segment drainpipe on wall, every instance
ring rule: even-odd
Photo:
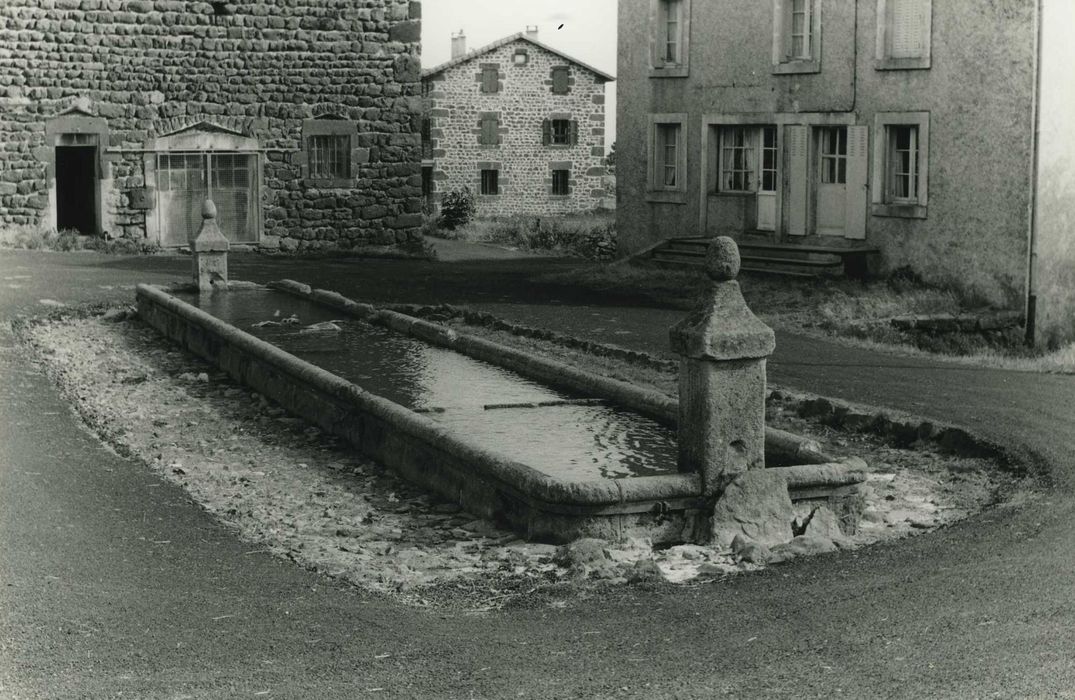
[[[1024,341],[1027,346],[1035,345],[1036,325],[1036,260],[1037,256],[1036,245],[1038,222],[1038,202],[1039,158],[1041,123],[1040,101],[1042,76],[1042,52],[1043,0],[1037,0],[1035,19],[1035,51],[1034,80],[1032,102],[1032,126],[1030,191],[1026,285],[1025,312],[1025,332]]]

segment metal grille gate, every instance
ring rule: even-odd
[[[255,242],[257,238],[257,154],[228,152],[170,152],[157,155],[157,178],[161,240],[161,245],[167,247],[187,245],[199,229],[201,222],[201,208],[205,199],[211,198],[217,206],[217,222],[223,234],[233,243]]]

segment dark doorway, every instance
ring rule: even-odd
[[[97,146],[56,146],[56,190],[57,230],[75,230],[86,235],[94,235],[98,234],[97,215]]]

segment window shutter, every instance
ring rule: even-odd
[[[788,196],[786,201],[788,229],[788,235],[802,236],[806,234],[808,178],[809,173],[808,162],[808,126],[785,126],[786,159],[788,174]]]
[[[863,240],[866,236],[865,226],[866,222],[868,171],[868,127],[864,126],[848,126],[845,233],[845,238]]]
[[[887,0],[890,8],[887,19],[888,25],[887,31],[889,38],[888,44],[889,58],[916,58],[925,56],[925,49],[927,40],[926,33],[928,29],[928,15],[930,11],[930,0]]]
[[[570,135],[569,140],[571,145],[578,145],[578,140],[579,132],[577,119],[570,122]]]
[[[551,119],[545,119],[542,123],[542,144],[547,146],[551,144]]]
[[[495,68],[482,68],[482,91],[486,93],[498,93],[498,70]]]
[[[569,86],[569,75],[567,67],[557,67],[552,69],[552,76],[553,88],[552,90],[554,94],[567,94]]]

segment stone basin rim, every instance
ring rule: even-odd
[[[387,399],[371,393],[337,376],[235,327],[172,295],[161,286],[140,283],[136,288],[137,297],[151,302],[218,335],[223,340],[255,356],[299,381],[307,383],[337,399],[370,413],[412,438],[435,444],[457,458],[468,462],[481,472],[550,507],[557,505],[599,507],[623,506],[630,503],[694,499],[701,495],[699,475],[690,473],[626,477],[619,479],[567,480],[552,476],[490,450],[474,446],[433,420]]]

